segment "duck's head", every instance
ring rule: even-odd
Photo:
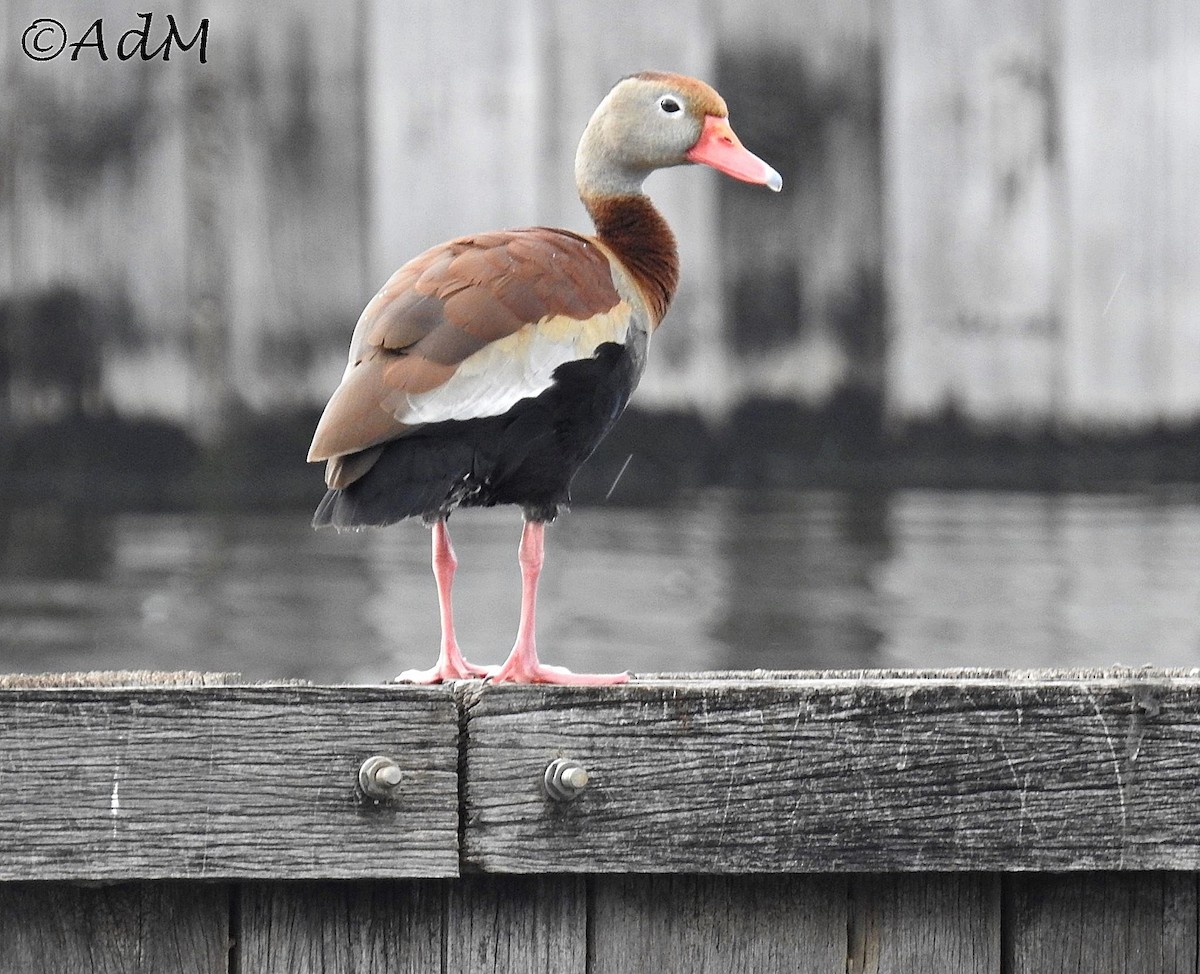
[[[641,192],[642,181],[656,169],[691,163],[706,164],[734,178],[780,190],[783,178],[771,167],[744,147],[728,123],[728,109],[722,97],[706,83],[683,75],[648,71],[621,79],[598,106],[582,136],[576,159],[576,181],[584,199]]]

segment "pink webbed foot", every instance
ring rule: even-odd
[[[522,574],[522,604],[516,642],[510,655],[503,665],[491,674],[492,681],[498,683],[536,683],[566,685],[613,685],[627,682],[631,676],[627,673],[605,674],[577,674],[563,667],[541,664],[538,658],[535,641],[535,624],[537,589],[544,556],[544,523],[526,520],[518,553]]]
[[[491,674],[491,681],[497,683],[535,683],[565,685],[580,685],[597,686],[622,684],[629,681],[631,675],[627,672],[608,674],[585,674],[575,673],[564,667],[537,663],[529,664],[525,658],[511,658],[506,663]]]
[[[490,667],[477,666],[466,662],[460,655],[457,660],[440,660],[434,667],[424,670],[412,669],[404,671],[396,677],[393,682],[427,685],[459,680],[480,679],[496,672],[498,668],[494,666]]]

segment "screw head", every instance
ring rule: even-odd
[[[386,799],[392,797],[402,778],[401,768],[391,757],[376,755],[365,760],[360,767],[358,775],[359,784],[364,794],[374,799]]]
[[[547,766],[543,779],[544,788],[548,797],[556,801],[564,802],[573,800],[585,789],[591,779],[586,769],[576,761],[564,758],[557,758]]]

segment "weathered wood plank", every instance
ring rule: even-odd
[[[523,877],[466,876],[455,882],[450,890],[446,930],[446,971],[458,974],[539,974],[552,971],[558,974],[584,974],[587,954],[587,900],[585,879],[573,876]]]
[[[590,950],[593,974],[619,974],[648,971],[724,974],[731,971],[751,971],[771,974],[846,974],[847,905],[846,882],[842,877],[790,876],[767,877],[647,876],[619,876],[593,879]]]
[[[1001,970],[1001,883],[998,875],[964,874],[932,874],[924,875],[883,875],[859,877],[851,881],[851,918],[846,974],[909,974],[918,970],[924,974],[993,974]]]
[[[124,974],[224,974],[229,971],[229,889],[221,884],[141,883],[102,887],[17,883],[0,885],[0,971],[28,974],[79,974],[83,972],[120,972]]]
[[[442,944],[447,886],[443,881],[423,881],[342,883],[248,884],[239,889],[237,944],[239,974],[421,974],[441,970]]]
[[[467,697],[464,861],[486,870],[506,872],[709,872],[1187,869],[1200,867],[1195,815],[1200,784],[1193,772],[1200,743],[1200,679],[1149,673],[1106,678],[1016,677],[637,682],[618,688],[481,687]],[[558,804],[545,797],[540,778],[555,756],[572,756],[590,772],[593,781],[576,801]]]
[[[1041,875],[1013,876],[1006,880],[1005,898],[1007,971],[1016,974],[1041,974],[1048,971],[1096,974],[1194,974],[1197,968],[1197,892],[1195,875],[1143,873],[1139,874],[1100,874],[1086,875]]]
[[[457,709],[447,688],[335,688],[259,686],[155,689],[15,689],[0,692],[0,879],[251,878],[304,878],[442,876],[457,874]],[[400,764],[403,776],[395,798],[380,804],[363,801],[356,785],[359,764],[373,754],[389,754]]]

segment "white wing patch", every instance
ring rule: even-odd
[[[551,386],[554,371],[565,363],[592,357],[600,345],[606,342],[626,343],[632,320],[630,304],[621,301],[609,311],[583,321],[563,316],[548,317],[486,346],[464,360],[452,377],[439,387],[424,393],[402,395],[395,411],[395,419],[409,425],[501,415],[522,399],[539,395]]]

